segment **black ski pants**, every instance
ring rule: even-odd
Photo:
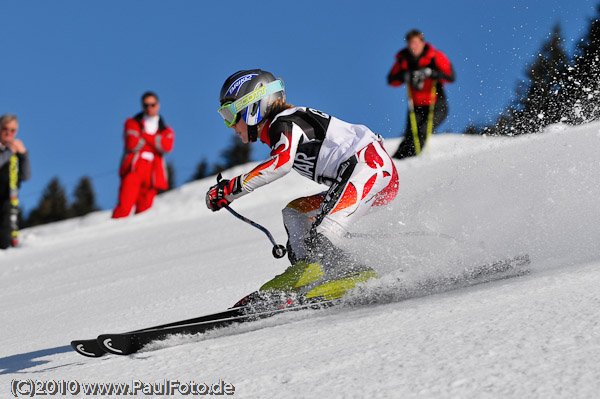
[[[398,149],[394,155],[394,158],[399,159],[415,156],[416,154],[415,145],[411,126],[410,115],[410,111],[407,116],[407,123],[403,141],[400,144]],[[429,106],[415,106],[415,115],[421,151],[425,149],[427,127],[429,110]],[[445,120],[448,114],[448,107],[447,100],[443,97],[440,96],[434,107],[433,126],[432,133]]]
[[[6,249],[12,246],[12,237],[11,214],[11,205],[9,199],[5,199],[0,201],[0,249]]]

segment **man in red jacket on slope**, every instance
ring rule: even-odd
[[[120,169],[121,182],[118,203],[113,212],[112,218],[128,217],[134,205],[136,214],[143,212],[151,207],[155,196],[158,190],[163,190],[168,188],[167,170],[163,156],[172,150],[174,141],[174,131],[167,125],[159,114],[160,105],[157,94],[150,92],[145,92],[142,97],[143,111],[132,118],[126,119],[124,132],[125,150]]]
[[[395,154],[394,158],[400,159],[417,155],[425,148],[428,128],[430,134],[442,123],[448,114],[448,105],[442,84],[455,81],[455,73],[453,67],[446,55],[425,41],[423,33],[417,30],[411,30],[404,36],[408,46],[397,53],[395,62],[388,76],[388,84],[393,87],[399,87],[404,83],[408,84],[409,110],[404,138]],[[414,106],[414,114],[411,110],[411,99]]]

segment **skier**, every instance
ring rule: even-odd
[[[260,140],[271,148],[271,157],[247,173],[228,180],[222,180],[208,190],[205,201],[209,209],[216,211],[252,191],[285,175],[293,168],[303,176],[330,187],[327,191],[293,200],[282,210],[284,223],[288,236],[287,249],[291,266],[282,274],[265,283],[259,291],[241,300],[236,306],[259,299],[280,297],[288,305],[295,301],[339,298],[358,283],[377,277],[371,268],[360,264],[339,248],[340,241],[351,226],[373,206],[385,205],[395,198],[398,188],[398,175],[391,158],[383,148],[383,139],[363,125],[350,124],[315,109],[294,106],[285,102],[284,83],[268,72],[258,69],[239,71],[228,77],[221,89],[219,112],[228,127],[232,128],[245,144]]]
[[[11,114],[5,114],[0,119],[0,238],[0,249],[5,249],[18,244],[18,216],[19,210],[18,193],[18,189],[22,181],[28,180],[31,175],[31,170],[28,152],[21,140],[15,138],[18,128],[18,120],[16,116]]]
[[[423,33],[417,30],[411,30],[404,36],[408,46],[396,54],[396,61],[388,75],[388,84],[393,87],[398,87],[404,83],[407,84],[409,111],[404,138],[395,154],[394,158],[400,159],[417,155],[424,149],[428,136],[446,119],[448,112],[448,106],[444,90],[443,83],[455,81],[455,73],[452,65],[444,53],[434,48],[432,44],[426,42]]]
[[[122,218],[128,216],[135,205],[135,213],[142,213],[151,207],[158,190],[167,189],[168,185],[167,171],[163,156],[172,150],[174,141],[174,131],[165,124],[164,120],[159,114],[160,105],[157,94],[151,92],[145,92],[142,97],[142,103],[143,111],[132,118],[126,119],[124,131],[125,150],[119,173],[121,177],[118,202],[113,211],[112,218]]]

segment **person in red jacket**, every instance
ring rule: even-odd
[[[444,121],[448,113],[448,106],[443,85],[448,82],[454,82],[455,74],[452,64],[444,53],[434,48],[432,44],[426,42],[423,33],[417,30],[410,30],[405,37],[407,47],[399,51],[396,56],[396,61],[388,76],[388,84],[393,87],[399,87],[404,83],[408,85],[409,103],[409,111],[404,138],[395,154],[394,158],[400,159],[417,155],[425,148],[429,123],[430,134]],[[417,140],[415,140],[414,129],[418,131]],[[429,117],[430,112],[434,113],[430,121]],[[414,106],[414,114],[411,110]]]
[[[167,170],[163,156],[172,150],[174,142],[174,131],[167,125],[159,114],[160,105],[157,94],[151,92],[145,92],[142,97],[143,111],[132,118],[126,119],[124,131],[125,151],[119,172],[121,179],[118,202],[113,212],[112,218],[128,217],[135,205],[135,214],[143,212],[151,207],[155,196],[158,190],[168,189],[168,181]]]

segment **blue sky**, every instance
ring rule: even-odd
[[[91,176],[100,208],[109,209],[115,206],[119,182],[117,171],[122,152],[122,130],[125,119],[140,111],[140,95],[148,89],[158,92],[162,106],[161,113],[176,132],[175,149],[166,159],[174,164],[178,186],[188,180],[203,157],[212,164],[218,161],[222,150],[230,144],[232,134],[217,113],[219,88],[227,76],[240,69],[263,68],[284,79],[289,103],[320,109],[349,122],[365,124],[386,138],[399,137],[406,119],[405,90],[388,88],[385,80],[397,51],[404,46],[403,35],[413,27],[424,31],[427,40],[447,54],[456,69],[457,81],[447,87],[451,115],[438,131],[461,132],[468,124],[491,122],[512,98],[518,80],[524,78],[525,69],[556,23],[560,23],[569,53],[586,33],[599,1],[583,0],[443,1],[411,2],[389,1],[303,1],[226,2],[137,0],[92,2],[76,0],[38,1],[2,1],[2,45],[0,113],[16,113],[20,120],[19,136],[30,152],[34,177],[21,188],[21,201],[26,212],[36,206],[43,190],[52,177],[59,177],[70,196],[81,175]],[[253,159],[262,159],[269,153],[265,145],[255,143]],[[198,198],[198,206],[204,206],[204,198]]]

